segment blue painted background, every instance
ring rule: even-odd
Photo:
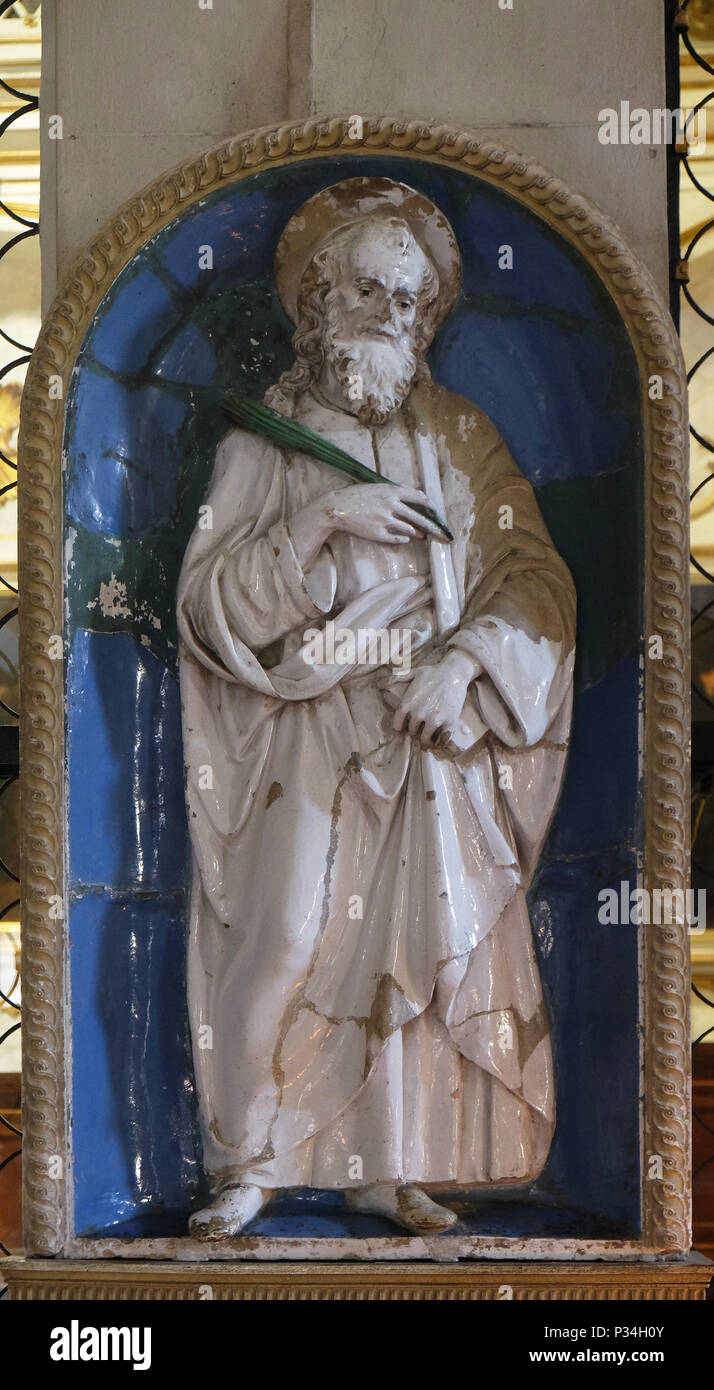
[[[570,566],[579,593],[579,638],[573,735],[565,789],[529,899],[554,1033],[560,1119],[547,1169],[531,1187],[462,1198],[463,1229],[512,1235],[621,1236],[637,1233],[639,1200],[636,928],[597,924],[597,891],[634,877],[643,835],[637,752],[639,664],[642,646],[642,450],[636,365],[627,336],[604,289],[571,247],[507,195],[458,172],[407,159],[355,157],[302,163],[256,176],[201,201],[148,243],[118,278],[89,326],[72,381],[66,428],[68,766],[70,830],[70,946],[73,1025],[73,1143],[77,1233],[180,1234],[203,1191],[185,1001],[185,923],[189,858],[183,797],[174,595],[178,571],[224,427],[215,394],[237,386],[259,395],[291,361],[290,331],[271,282],[275,244],[290,214],[318,188],[355,173],[396,176],[431,196],[451,220],[466,262],[463,295],[432,347],[429,361],[438,382],[473,399],[491,415],[536,491],[555,544]],[[285,1194],[254,1228],[268,1234],[393,1233],[379,1218],[348,1217],[335,1194]],[[514,269],[498,270],[499,247],[513,246]],[[199,247],[213,247],[214,269],[199,270]]]

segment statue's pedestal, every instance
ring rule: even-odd
[[[343,1263],[126,1261],[117,1260],[9,1259],[2,1264],[11,1299],[146,1300],[360,1300],[603,1300],[704,1300],[714,1273],[714,1263],[694,1252],[684,1260],[629,1263],[607,1262],[463,1261],[449,1264],[380,1262]]]

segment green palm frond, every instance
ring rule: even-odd
[[[249,397],[232,393],[223,397],[223,410],[232,422],[252,432],[261,434],[282,448],[309,455],[337,469],[357,483],[391,483],[391,481],[360,462],[304,425]],[[448,540],[453,541],[453,535],[435,511],[430,507],[410,503],[412,509],[438,526]]]

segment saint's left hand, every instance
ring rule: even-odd
[[[418,739],[424,747],[432,747],[449,742],[457,725],[465,702],[469,684],[480,672],[480,668],[466,653],[452,649],[437,665],[422,665],[383,692],[389,704],[395,707],[393,726],[396,731],[407,733]],[[405,689],[399,689],[403,681]]]

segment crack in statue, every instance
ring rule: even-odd
[[[509,1186],[533,1180],[546,1160],[554,1126],[554,1089],[549,1031],[524,897],[562,786],[571,708],[575,605],[572,581],[549,538],[532,492],[489,419],[475,405],[433,383],[424,355],[460,290],[460,256],[451,227],[435,206],[414,190],[388,179],[353,178],[318,192],[289,221],[277,249],[276,279],[283,306],[296,324],[294,365],[267,394],[266,401],[397,484],[354,484],[313,458],[234,428],[218,448],[209,494],[214,529],[196,528],[186,553],[178,591],[184,743],[194,864],[188,973],[189,1006],[210,1205],[190,1218],[193,1233],[209,1240],[239,1233],[280,1187],[342,1188],[354,1210],[379,1213],[409,1232],[428,1234],[453,1225],[449,1188]],[[303,636],[330,623],[359,643],[360,631],[393,629],[410,642],[410,666],[390,664],[388,645],[369,663],[317,660]],[[453,542],[413,506],[426,504],[447,521]]]

